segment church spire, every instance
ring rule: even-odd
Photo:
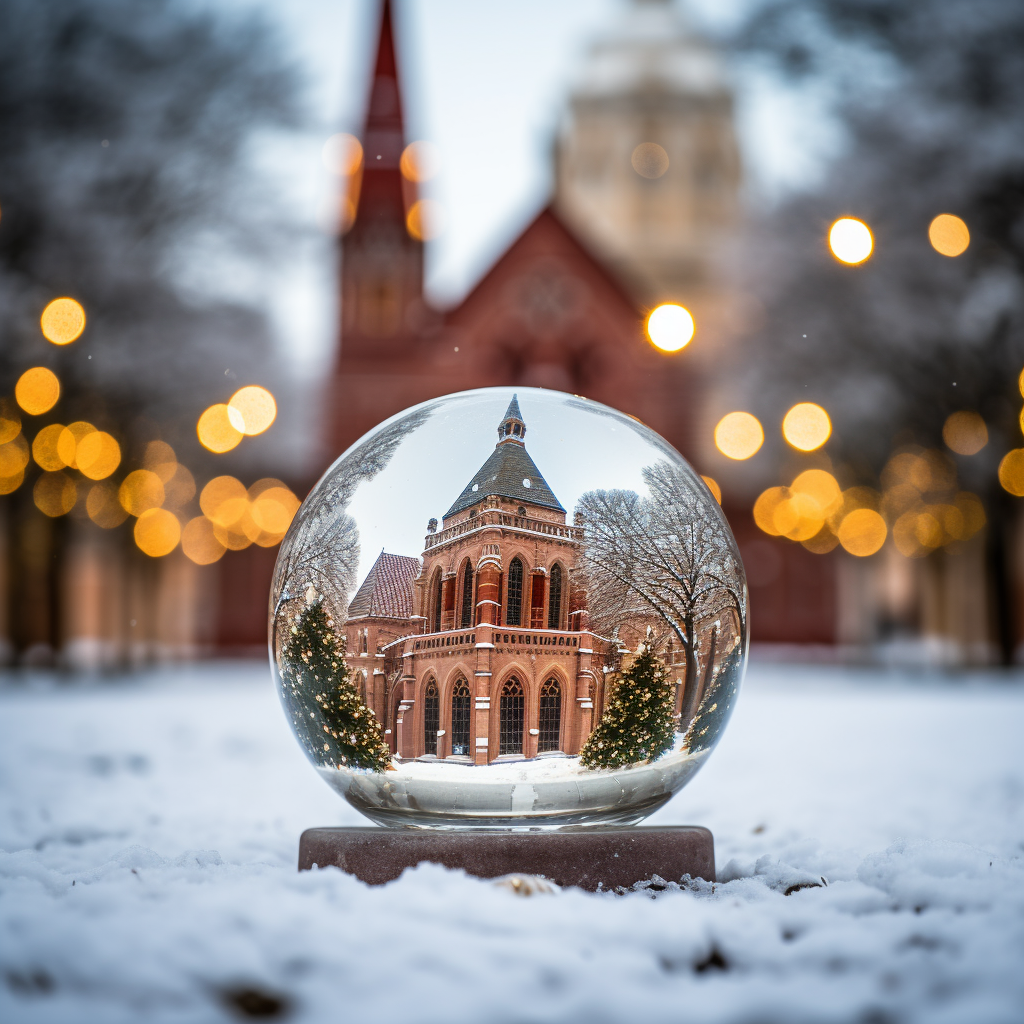
[[[523,444],[526,432],[526,427],[518,404],[517,395],[514,394],[506,412],[498,428],[499,444],[506,441]]]

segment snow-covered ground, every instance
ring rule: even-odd
[[[346,1022],[682,1022],[1015,1022],[1024,1018],[1024,679],[871,674],[809,668],[753,668],[726,736],[697,778],[650,822],[707,824],[715,832],[720,884],[618,896],[571,891],[522,899],[490,883],[424,864],[388,886],[373,889],[335,870],[296,873],[297,835],[309,825],[364,823],[315,774],[292,739],[264,668],[223,666],[167,671],[115,685],[74,686],[0,677],[0,1020],[11,1022],[224,1021],[233,1017]]]

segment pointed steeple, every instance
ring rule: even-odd
[[[498,428],[499,444],[506,441],[514,443],[523,444],[526,433],[526,427],[518,404],[517,395],[514,394],[506,412]]]

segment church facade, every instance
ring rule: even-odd
[[[583,528],[567,523],[566,513],[525,448],[526,426],[515,397],[499,425],[497,447],[442,518],[430,521],[421,560],[383,552],[351,601],[347,625],[347,660],[367,703],[382,724],[393,751],[401,758],[447,759],[480,764],[503,760],[579,754],[603,706],[603,679],[620,657],[619,644],[589,630],[585,595],[578,582],[577,563]]]

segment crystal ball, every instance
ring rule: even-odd
[[[636,419],[589,400],[548,390],[492,388],[454,394],[413,407],[376,427],[337,459],[303,502],[280,549],[273,580],[269,619],[270,658],[284,709],[299,743],[322,778],[365,816],[382,826],[533,829],[637,823],[668,801],[704,764],[731,714],[744,672],[748,642],[747,591],[743,567],[728,523],[707,485],[671,445]]]

